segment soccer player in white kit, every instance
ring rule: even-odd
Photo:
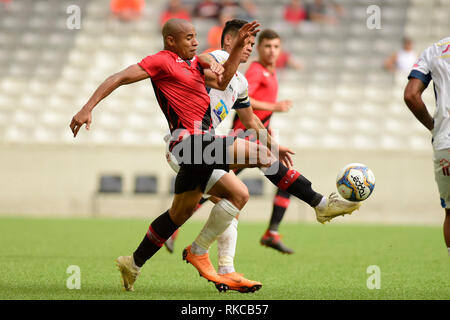
[[[404,100],[408,107],[417,119],[430,131],[432,136],[433,156],[435,179],[437,183],[440,195],[442,207],[445,209],[445,218],[443,227],[444,239],[450,257],[450,36],[435,43],[423,51],[417,62],[414,65],[408,77],[409,81],[404,92]],[[432,79],[436,101],[436,107],[433,118],[429,113],[421,97],[422,93],[427,87]]]

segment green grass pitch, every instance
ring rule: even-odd
[[[189,220],[181,230],[176,245],[174,254],[169,254],[164,247],[144,266],[143,271],[135,286],[135,292],[122,292],[119,274],[114,265],[114,259],[120,255],[129,255],[137,246],[143,237],[150,221],[126,219],[58,219],[0,218],[0,299],[84,299],[213,300],[217,299],[248,300],[359,299],[450,299],[450,261],[443,241],[442,228],[436,227],[335,224],[282,224],[280,229],[285,243],[297,252],[292,255],[283,255],[269,248],[262,247],[258,242],[267,224],[242,221],[239,225],[239,233],[235,264],[237,271],[263,283],[262,289],[255,293],[243,294],[236,292],[219,293],[212,284],[200,277],[195,269],[181,259],[182,249],[193,240],[204,223]],[[81,271],[81,289],[67,289],[66,282],[68,277],[67,268],[71,265],[78,265]],[[380,268],[380,289],[368,289],[367,281],[371,274],[367,273],[367,268],[373,264]],[[212,263],[217,264],[215,244],[210,253]]]

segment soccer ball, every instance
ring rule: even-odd
[[[365,200],[370,196],[374,189],[375,185],[375,177],[372,171],[366,165],[359,163],[352,163],[345,166],[339,173],[337,177],[336,182],[337,189],[340,195],[345,199],[351,201],[357,202]]]

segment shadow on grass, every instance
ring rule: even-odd
[[[253,297],[257,298],[257,294],[242,294],[235,292],[220,293],[213,287],[206,287],[203,289],[189,289],[172,286],[154,286],[143,287],[142,285],[133,292],[127,292],[122,289],[120,283],[102,286],[83,286],[82,284],[80,289],[69,289],[62,285],[50,284],[43,285],[39,284],[20,284],[12,286],[7,286],[4,284],[0,284],[0,300],[117,300],[205,300],[228,299],[240,299]]]

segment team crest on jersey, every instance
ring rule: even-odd
[[[214,107],[213,112],[218,118],[221,122],[222,121],[225,119],[229,112],[227,107],[223,100],[221,99],[219,103]]]

